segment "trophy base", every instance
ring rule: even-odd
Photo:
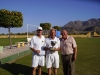
[[[52,47],[49,49],[52,50],[52,51],[56,49]]]

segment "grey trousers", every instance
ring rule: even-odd
[[[72,54],[70,55],[61,55],[62,59],[63,71],[64,75],[75,75],[75,61],[72,61],[73,55]]]

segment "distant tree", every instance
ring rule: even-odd
[[[51,26],[51,24],[49,23],[40,23],[40,25],[43,29],[44,30],[50,30]]]
[[[23,17],[21,12],[15,11],[10,11],[5,9],[1,9],[0,12],[0,27],[7,28],[8,28],[9,35],[10,49],[12,48],[12,44],[10,36],[11,32],[10,34],[10,28],[15,28],[22,27],[23,23]]]
[[[53,28],[59,31],[61,30],[61,27],[59,26],[54,26]]]
[[[45,32],[46,32],[51,29],[51,24],[49,23],[40,23],[40,25],[43,29]]]

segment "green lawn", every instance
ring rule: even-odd
[[[100,51],[100,38],[75,38],[78,46],[78,53],[76,63],[76,75],[100,75],[100,53],[99,55]],[[29,55],[24,57],[20,59],[19,59],[12,63],[8,63],[4,65],[2,65],[2,67],[0,69],[0,75],[30,75],[31,73],[31,64],[32,54]],[[60,61],[60,68],[58,70],[58,75],[63,75],[61,62],[61,58]],[[43,70],[42,75],[47,75],[47,71],[46,67],[43,67]],[[24,40],[23,38],[22,40]]]
[[[10,45],[9,40],[8,38],[0,38],[0,46],[5,46]],[[11,41],[12,39],[12,44],[15,44],[15,42],[26,42],[28,40],[25,38],[12,38]]]
[[[100,38],[76,38],[76,39],[78,46],[78,54],[76,64],[76,75],[100,75]]]

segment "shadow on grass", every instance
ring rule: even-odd
[[[11,63],[5,63],[7,64],[2,64],[1,67],[2,68],[8,71],[14,75],[20,75],[18,74],[28,75],[32,75],[32,67],[27,66],[25,65],[13,63],[9,64]],[[42,71],[42,75],[47,75],[47,73]],[[38,75],[38,74],[39,73],[35,74]],[[38,71],[37,70],[37,72],[38,72]]]

